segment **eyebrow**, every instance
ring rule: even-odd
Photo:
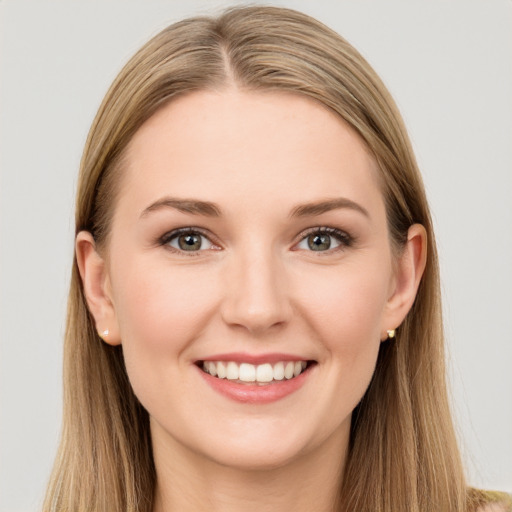
[[[211,217],[217,217],[221,216],[221,209],[215,204],[211,202],[197,200],[195,199],[181,199],[170,197],[164,197],[151,204],[142,212],[140,217],[142,218],[146,216],[151,212],[165,208],[173,208],[182,212],[197,215],[201,215]]]
[[[165,208],[172,208],[185,213],[210,217],[219,217],[223,214],[220,207],[212,202],[193,199],[180,199],[167,196],[156,201],[147,207],[141,214],[141,219],[150,213]],[[316,216],[337,209],[352,209],[368,217],[370,216],[367,210],[359,204],[347,198],[337,198],[333,199],[297,205],[291,210],[290,217],[299,217]]]
[[[337,198],[333,199],[299,205],[293,208],[290,215],[292,217],[301,217],[321,215],[322,214],[337,209],[351,209],[363,214],[365,217],[370,217],[368,210],[359,204],[347,198]]]

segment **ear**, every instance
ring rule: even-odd
[[[86,231],[82,231],[77,234],[75,247],[77,262],[82,282],[85,295],[89,309],[95,320],[96,329],[100,337],[107,343],[111,345],[118,345],[121,343],[119,332],[118,324],[111,292],[110,279],[105,261],[97,251],[94,239],[90,233]]]
[[[425,228],[420,224],[414,224],[409,228],[407,240],[406,244],[397,262],[390,295],[387,301],[381,335],[381,340],[387,339],[387,330],[395,329],[402,323],[414,302],[421,279],[425,268],[427,255],[427,236]]]

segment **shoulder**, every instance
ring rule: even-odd
[[[505,503],[501,502],[497,502],[495,503],[490,503],[482,506],[478,508],[476,512],[512,512],[512,508],[511,508],[510,504]]]
[[[512,512],[512,496],[505,493],[492,491],[479,491],[478,493],[480,498],[479,503],[476,509],[476,512]]]
[[[510,508],[510,506],[505,503],[489,503],[478,508],[476,512],[511,512],[512,508]]]

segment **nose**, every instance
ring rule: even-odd
[[[261,335],[276,328],[284,326],[290,319],[292,313],[292,309],[288,294],[286,279],[286,274],[283,263],[270,251],[264,251],[252,252],[246,255],[232,255],[232,260],[224,276],[224,297],[222,309],[222,318],[228,325],[242,328],[254,335]]]

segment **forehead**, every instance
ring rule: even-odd
[[[296,94],[277,92],[248,92],[235,89],[220,91],[205,91],[192,93],[174,100],[161,109],[140,128],[128,146],[125,173],[122,179],[122,197],[129,195],[130,204],[141,206],[155,200],[155,196],[169,194],[221,202],[241,200],[249,205],[253,199],[259,206],[300,202],[333,196],[345,196],[357,201],[382,201],[377,179],[377,167],[363,141],[345,121],[322,105],[311,99]]]

